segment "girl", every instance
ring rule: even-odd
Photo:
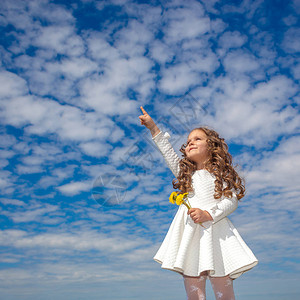
[[[153,140],[162,154],[168,166],[176,177],[173,181],[173,187],[183,193],[188,193],[188,199],[192,208],[188,210],[185,205],[180,205],[172,223],[162,244],[155,256],[154,260],[162,264],[162,268],[176,271],[183,275],[184,283],[188,300],[206,300],[205,287],[207,276],[211,282],[216,299],[227,300],[235,300],[232,281],[256,265],[258,261],[227,216],[233,212],[238,206],[238,200],[244,196],[245,190],[243,182],[232,165],[232,158],[228,151],[228,147],[224,140],[213,130],[203,127],[194,129],[190,132],[186,144],[181,145],[182,158],[180,159],[169,142],[169,134],[161,132],[147,112],[141,107],[143,115],[139,116],[142,125],[146,126],[151,132]]]

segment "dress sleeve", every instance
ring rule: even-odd
[[[210,209],[206,210],[212,216],[213,220],[213,224],[217,223],[219,221],[227,216],[236,210],[238,206],[238,200],[235,193],[233,191],[232,194],[232,198],[229,198],[225,197],[217,203],[212,207]]]
[[[158,148],[166,162],[168,166],[176,178],[177,176],[178,178],[179,170],[179,161],[181,160],[173,148],[169,141],[170,136],[166,131],[163,135],[163,133],[161,130],[156,136],[152,137],[152,139]]]

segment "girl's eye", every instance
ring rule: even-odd
[[[202,139],[198,137],[196,138],[194,139],[196,140],[200,140]],[[189,140],[186,144],[187,147],[190,143],[190,142]]]

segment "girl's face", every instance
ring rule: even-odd
[[[186,155],[189,159],[197,164],[197,169],[201,169],[203,168],[203,164],[208,158],[209,157],[207,147],[207,143],[206,141],[207,137],[203,130],[197,129],[195,129],[189,134],[186,147],[185,150]]]

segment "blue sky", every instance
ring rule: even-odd
[[[299,16],[300,8],[299,1],[264,1],[260,0],[228,1],[209,0],[197,1],[93,1],[3,0],[0,4],[1,45],[0,96],[1,137],[0,142],[0,222],[0,289],[1,299],[173,299],[186,299],[181,277],[177,274],[163,269],[152,260],[177,209],[168,203],[173,177],[152,143],[150,133],[139,124],[141,104],[157,122],[160,128],[170,133],[172,142],[177,151],[191,129],[200,125],[212,126],[226,139],[241,173],[246,179],[247,195],[230,218],[259,260],[259,265],[235,281],[236,298],[245,300],[294,299],[299,293],[299,240],[296,236],[299,231],[299,172],[300,166],[299,115],[300,41]],[[209,281],[207,283],[209,299],[213,299]]]

